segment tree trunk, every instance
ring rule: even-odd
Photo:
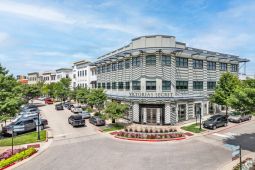
[[[112,123],[115,123],[115,119],[113,117],[112,119]]]
[[[226,116],[228,116],[228,106],[226,106]]]

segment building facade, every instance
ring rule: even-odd
[[[42,73],[40,77],[40,81],[42,81],[46,84],[54,83],[57,82],[56,75],[56,71],[46,71]]]
[[[72,81],[72,85],[71,83],[72,88],[80,87],[89,88],[95,88],[96,86],[96,82],[97,78],[96,73],[96,67],[91,65],[91,62],[85,60],[81,60],[74,63],[73,64]]]
[[[237,56],[204,50],[188,47],[184,43],[176,41],[175,36],[154,35],[156,36],[144,36],[133,39],[130,44],[100,57],[94,64],[97,69],[97,87],[106,89],[106,93],[110,99],[129,104],[129,111],[127,116],[129,120],[136,123],[147,124],[174,125],[178,122],[194,118],[199,114],[204,115],[217,113],[219,108],[208,101],[208,98],[212,93],[222,73],[228,71],[234,74],[238,74],[239,67],[239,63],[248,61]]]
[[[73,70],[70,68],[59,68],[61,69],[57,69],[56,72],[56,80],[57,82],[61,80],[63,78],[68,78],[72,79],[72,74]]]
[[[40,73],[38,72],[31,72],[33,73],[28,73],[28,84],[37,84],[40,80]]]

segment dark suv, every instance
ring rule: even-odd
[[[83,119],[81,115],[71,115],[68,119],[68,123],[70,124],[74,127],[79,126],[85,126],[85,119]]]
[[[60,103],[61,104],[56,104],[55,107],[56,110],[64,110],[64,108],[62,104]]]
[[[213,115],[215,116],[211,116],[210,118],[203,122],[203,127],[213,129],[219,128],[217,127],[227,126],[228,122],[228,120],[226,116],[224,115]]]

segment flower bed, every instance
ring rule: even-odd
[[[7,159],[12,156],[12,149],[9,149],[7,150],[1,154],[0,155],[0,161],[4,159]],[[21,148],[17,149],[14,149],[13,151],[13,155],[14,155],[20,152],[25,150],[27,148]]]
[[[167,133],[149,133],[133,132],[120,131],[118,132],[117,132],[115,136],[120,137],[126,138],[139,139],[156,140],[167,140],[177,138],[182,138],[186,136],[182,133],[177,132]]]
[[[16,162],[20,161],[31,156],[32,155],[38,151],[34,148],[29,148],[27,149],[15,154],[16,155],[13,155],[10,157],[6,159],[2,159],[0,162],[0,169],[3,169],[15,163]]]
[[[153,127],[136,127],[128,126],[130,127],[125,127],[124,131],[127,132],[143,133],[166,133],[177,132],[177,129],[172,127],[159,127],[161,128]]]

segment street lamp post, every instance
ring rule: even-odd
[[[38,123],[37,121],[38,133],[38,140],[40,140],[40,124],[39,115],[39,111],[37,115],[37,119]]]
[[[12,126],[12,154],[13,156],[13,151],[14,139],[13,141],[14,135],[14,126]]]

